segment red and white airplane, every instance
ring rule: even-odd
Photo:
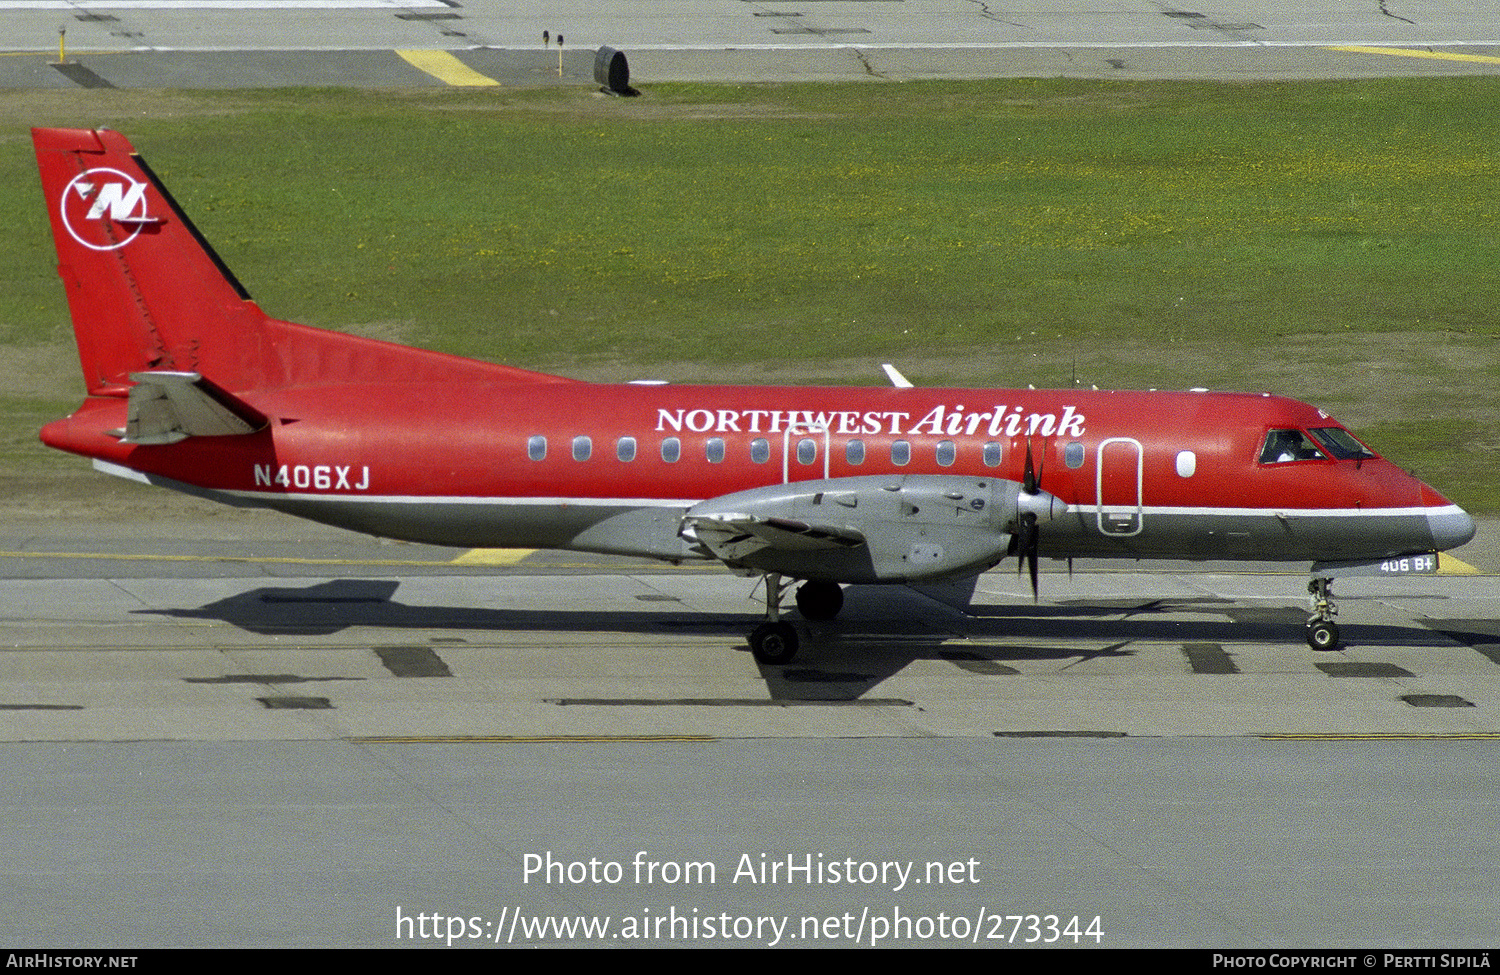
[[[766,621],[749,638],[757,660],[783,664],[796,653],[799,632],[779,614],[790,580],[803,617],[828,620],[842,605],[841,583],[907,583],[972,578],[1012,555],[1036,577],[1037,556],[1312,562],[1310,645],[1329,650],[1340,643],[1328,586],[1336,575],[1436,572],[1436,552],[1468,542],[1475,524],[1463,510],[1379,456],[1316,407],[1272,395],[912,388],[891,368],[892,388],[821,388],[588,383],[331,332],[269,318],[253,301],[124,137],[111,131],[34,129],[33,137],[88,393],[79,410],[42,428],[45,444],[92,458],[98,470],[242,506],[259,506],[379,536],[448,546],[555,548],[679,560],[718,560],[733,570],[766,576]]]

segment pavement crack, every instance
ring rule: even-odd
[[[875,70],[863,51],[858,48],[849,48],[850,52],[861,64],[866,74],[872,77],[883,79],[887,79],[888,76]]]
[[[983,0],[968,0],[966,1],[979,8],[981,19],[986,19],[1023,29],[1026,25],[1019,22],[1008,20],[991,9],[988,3]]]
[[[156,607],[127,586],[119,579],[109,579],[104,582],[123,595],[131,602],[143,610],[152,610]]]
[[[1416,27],[1416,22],[1407,18],[1392,13],[1389,7],[1389,0],[1379,0],[1378,5],[1379,10],[1382,16],[1397,20]]]

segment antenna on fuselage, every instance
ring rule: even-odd
[[[909,381],[893,364],[882,364],[882,368],[894,387],[899,388],[914,388],[914,384]]]

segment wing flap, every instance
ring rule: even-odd
[[[768,548],[792,552],[845,549],[866,545],[865,535],[853,529],[810,524],[792,519],[773,517],[761,517],[744,514],[715,514],[711,515],[689,515],[683,521],[683,536],[702,545],[715,557],[727,562],[736,562],[753,553]]]

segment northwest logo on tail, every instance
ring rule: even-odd
[[[75,176],[64,189],[61,202],[62,221],[70,236],[81,245],[96,251],[106,251],[120,248],[134,240],[146,226],[161,222],[147,212],[147,183],[136,181],[127,174],[113,168],[94,168]]]

